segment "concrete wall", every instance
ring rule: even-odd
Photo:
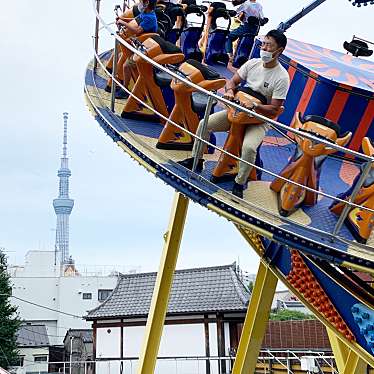
[[[49,347],[34,348],[28,347],[26,348],[19,348],[19,355],[24,357],[23,367],[19,367],[17,370],[17,374],[40,373],[48,373]],[[37,363],[34,361],[36,356],[47,356],[47,361],[45,362]]]
[[[206,371],[206,364],[204,360],[196,360],[195,357],[206,357],[204,324],[200,323],[195,324],[187,324],[165,325],[160,345],[158,357],[163,358],[170,357],[191,358],[178,360],[170,359],[158,359],[155,374],[184,374],[197,373],[204,374]],[[123,354],[126,359],[123,362],[124,373],[135,374],[138,362],[137,357],[139,357],[144,336],[145,326],[131,326],[124,327],[123,336]],[[120,358],[120,352],[121,332],[120,327],[98,327],[96,335],[96,357],[101,359]],[[210,356],[218,356],[217,326],[216,323],[209,323],[209,334]],[[101,374],[107,374],[119,371],[120,361],[103,361],[96,364],[97,371]],[[218,374],[218,360],[211,360],[211,374]],[[225,351],[228,352],[230,344],[227,324],[225,327]]]
[[[114,289],[117,283],[117,276],[60,276],[60,271],[54,264],[54,252],[36,251],[27,252],[25,265],[23,269],[19,267],[13,269],[11,280],[13,284],[13,295],[22,299],[57,310],[67,313],[79,316],[85,316],[89,310],[93,309],[99,305],[98,294],[98,289]],[[78,329],[84,329],[91,328],[91,323],[85,321],[80,318],[76,318],[32,305],[16,299],[12,299],[13,304],[17,306],[22,319],[32,323],[45,324],[47,328],[47,335],[56,335],[49,337],[50,344],[63,344],[63,339],[66,333],[69,328]],[[88,300],[83,299],[83,293],[92,293],[92,299]]]

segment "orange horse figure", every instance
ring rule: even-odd
[[[169,113],[161,89],[162,84],[156,81],[157,77],[152,64],[145,60],[137,54],[134,58],[139,74],[131,93],[142,100],[148,99],[152,106],[165,117],[169,117]],[[149,38],[143,43],[137,42],[138,46],[142,51],[146,55],[154,61],[162,65],[173,64],[179,64],[184,60],[184,56],[179,47],[163,39],[158,35]],[[145,119],[153,119],[154,117],[140,112],[141,106],[139,102],[131,95],[127,101],[121,115],[124,118],[131,118],[135,115],[136,118],[142,117]],[[164,123],[164,119],[159,120]]]
[[[352,207],[351,208],[345,221],[347,226],[357,241],[365,245],[370,236],[374,226],[374,213],[360,208]],[[360,189],[354,199],[353,203],[370,209],[374,209],[374,163],[372,166]],[[362,147],[364,154],[374,157],[374,146],[369,138],[365,137],[362,142]],[[345,204],[341,202],[335,202],[330,206],[330,210],[335,214],[340,215],[344,208]],[[356,178],[351,188],[337,197],[348,200],[350,200],[353,189],[361,174],[361,172]]]
[[[178,80],[172,79],[171,87],[174,92],[175,104],[169,119],[195,134],[200,120],[204,114],[208,99],[207,96],[197,93],[195,88],[189,86]],[[205,89],[210,91],[217,90],[223,87],[226,81],[213,69],[195,60],[188,60],[178,68],[177,74],[178,74]],[[168,121],[160,135],[156,147],[160,149],[187,150],[192,150],[194,140],[192,136],[169,122]]]
[[[265,122],[245,112],[229,106],[227,112],[228,120],[231,124],[228,136],[225,142],[223,149],[231,154],[239,157],[241,155],[241,151],[247,126],[259,125]],[[212,175],[211,180],[214,183],[225,180],[234,179],[238,172],[238,160],[222,152]],[[259,104],[266,104],[267,102],[266,97],[259,93],[247,87],[240,87],[236,93],[233,101],[244,106],[247,104],[255,102]],[[257,180],[256,168],[252,168],[249,177],[250,180]],[[283,110],[283,106],[275,116],[277,117]]]
[[[116,73],[116,80],[124,81],[123,68],[128,58],[130,58],[134,53],[127,48],[122,44],[118,42],[119,50],[119,57],[117,62]],[[143,42],[152,36],[158,35],[155,33],[146,33],[136,36],[132,35],[129,31],[121,31],[119,34],[120,37],[127,42],[130,42],[132,38],[136,38],[139,42]],[[110,72],[112,72],[113,68],[114,53],[113,52],[106,65],[106,69]],[[111,92],[112,88],[112,79],[113,78],[109,77],[104,91]],[[134,82],[135,82],[138,76],[138,71],[133,70],[131,75]]]
[[[318,191],[319,187],[319,179],[321,166],[328,155],[336,152],[337,150],[325,144],[310,140],[300,136],[295,135],[297,147],[287,166],[280,172],[280,176],[302,185]],[[272,190],[278,193],[279,213],[283,216],[288,216],[300,207],[301,205],[312,206],[317,203],[318,193],[313,191],[309,191],[302,187],[282,179],[278,177],[274,179],[270,186]],[[297,112],[291,127],[340,146],[346,145],[349,141],[352,134],[348,132],[340,136],[340,129],[339,125],[325,118],[313,115],[309,115],[302,118],[299,112]]]

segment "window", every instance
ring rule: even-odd
[[[46,355],[41,355],[39,356],[34,356],[34,362],[47,362],[48,358],[48,356]]]
[[[101,289],[103,290],[98,290],[98,300],[100,301],[104,301],[108,298],[112,291],[111,289]]]
[[[82,298],[85,300],[91,300],[92,298],[92,293],[83,293]]]

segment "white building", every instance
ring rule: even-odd
[[[280,291],[276,291],[274,297],[272,304],[272,309],[280,310],[284,309],[301,312],[305,314],[311,314],[311,313],[297,297],[288,290],[282,290]]]
[[[39,373],[41,374],[48,373],[48,363],[50,356],[50,351],[49,353],[50,345],[49,340],[47,335],[47,331],[44,325],[22,325],[17,333],[17,343],[19,351],[19,361],[12,371],[18,374],[24,374]]]
[[[175,271],[155,374],[186,374],[190,373],[213,374],[230,372],[241,332],[250,296],[249,290],[244,286],[234,264],[225,266],[179,270]],[[122,362],[124,373],[135,374],[156,277],[156,273],[142,273],[144,274],[121,275],[116,288],[107,300],[87,315],[86,319],[93,322],[94,356],[96,360],[96,372],[101,374],[118,373]]]
[[[118,276],[116,272],[109,276],[105,276],[80,274],[73,264],[61,267],[56,260],[54,251],[29,251],[26,255],[24,266],[11,266],[9,270],[11,275],[12,286],[12,303],[17,306],[21,319],[34,324],[46,326],[50,345],[62,345],[65,334],[69,328],[80,329],[90,328],[90,324],[81,318],[107,298],[116,285]]]

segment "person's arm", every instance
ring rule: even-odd
[[[253,102],[247,105],[242,105],[244,106],[248,109],[255,111],[255,112],[270,118],[272,118],[276,117],[279,113],[281,106],[283,106],[284,100],[280,99],[272,99],[270,103],[271,104],[258,104],[257,102]]]
[[[239,21],[243,22],[244,17],[245,13],[244,12],[240,12],[240,14],[236,17],[240,20]]]
[[[144,32],[143,28],[139,25],[138,24],[135,19],[132,19],[128,22],[127,22],[120,19],[119,18],[118,23],[124,26],[126,30],[129,30],[131,34],[138,35],[142,34]]]
[[[144,31],[143,29],[140,25],[139,26],[135,20],[135,22],[131,22],[127,23],[125,27],[126,27],[127,31],[128,30],[132,33],[136,35],[140,35],[145,32]]]
[[[276,117],[278,115],[287,95],[289,87],[289,79],[288,75],[280,79],[276,83],[272,95],[272,99],[270,103],[265,105],[261,104],[253,103],[246,105],[247,108],[265,116],[272,118]]]
[[[229,80],[226,81],[224,98],[225,98],[228,100],[232,100],[234,99],[235,91],[236,87],[240,84],[241,80],[242,80],[238,73],[236,72],[233,77]]]
[[[120,23],[120,21],[130,22],[130,21],[134,19],[134,18],[125,17],[122,15],[118,17],[116,17],[116,23]]]
[[[259,18],[261,19],[265,18],[263,11],[263,8],[261,4],[259,4]]]

